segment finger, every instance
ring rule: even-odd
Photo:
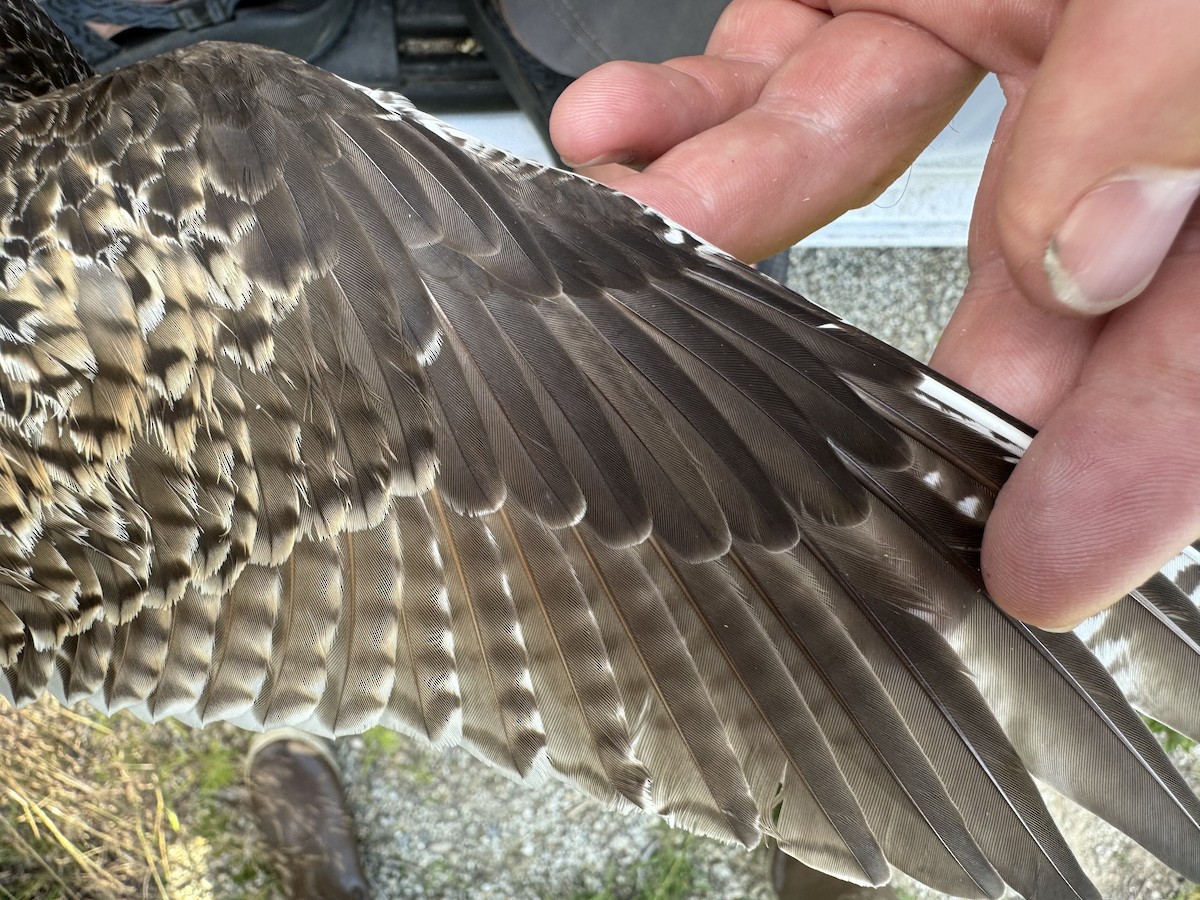
[[[640,173],[627,173],[609,181],[743,259],[759,259],[787,246],[849,209],[870,202],[903,171],[957,110],[980,78],[979,69],[927,32],[885,16],[848,13],[819,28],[767,82],[753,107],[671,149]]]
[[[1192,0],[1165,0],[1154,5],[1152,15],[1139,0],[1075,0],[1067,8],[1028,95],[1015,130],[1000,199],[1000,227],[1005,256],[1016,280],[1031,299],[1050,308],[1091,315],[1106,312],[1136,296],[1149,284],[1200,189],[1200,107],[1195,102],[1200,66],[1195,37],[1200,24],[1200,10]]]
[[[912,23],[937,35],[949,45],[987,70],[1003,76],[1030,73],[1036,69],[1069,1],[1061,0],[904,0],[801,0],[808,5],[842,15],[852,11],[872,11],[889,15]]]
[[[1027,79],[1015,76],[1000,78],[1007,102],[997,128],[977,194],[971,228],[968,259],[971,275],[963,297],[946,328],[930,363],[937,369],[1030,425],[1040,426],[1074,387],[1104,320],[1056,315],[1030,302],[1013,282],[999,246],[995,201],[1015,121],[1019,120]]]
[[[829,16],[790,0],[737,0],[724,11],[714,30],[705,55],[672,60],[663,65],[619,61],[600,66],[571,84],[556,103],[549,122],[553,141],[562,159],[572,166],[589,166],[604,163],[649,162],[683,140],[730,118],[753,104],[771,75]]]
[[[1200,392],[1200,333],[1189,325],[1195,321],[1195,275],[1200,262],[1200,221],[1194,221],[1162,268],[1155,283],[1138,302],[1112,313],[1080,378],[1079,386],[1050,417],[999,497],[984,538],[983,563],[986,581],[995,599],[1011,613],[1031,623],[1059,627],[1072,625],[1110,604],[1149,577],[1200,533]]]
[[[1040,427],[1077,384],[1077,380],[1092,345],[1103,326],[1103,320],[1068,318],[1050,313],[1031,304],[1013,284],[1003,260],[996,259],[972,270],[967,290],[949,322],[931,362],[933,367],[1033,427]]]

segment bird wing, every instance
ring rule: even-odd
[[[1196,549],[1087,627],[1100,658],[1076,635],[1046,634],[1009,618],[987,599],[978,567],[982,529],[995,495],[1031,436],[1021,424],[627,198],[580,177],[511,158],[422,115],[397,96],[363,90],[270,50],[201,44],[0,111],[0,643],[6,695],[21,703],[45,691],[143,715],[347,734],[381,723],[441,746],[457,743],[522,779],[554,773],[609,804],[655,812],[684,827],[749,847],[766,835],[806,862],[853,881],[881,884],[894,866],[956,896],[1096,897],[1044,807],[1032,775],[1047,781],[1123,829],[1181,872],[1200,881],[1200,805],[1122,695],[1191,734],[1200,733]]]

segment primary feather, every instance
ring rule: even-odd
[[[1192,880],[1200,879],[1200,805],[1126,702],[1197,737],[1200,551],[1190,548],[1151,582],[1079,631],[1082,636],[1045,634],[1008,618],[986,598],[978,567],[983,521],[1031,432],[950,383],[625,198],[587,180],[486,149],[389,95],[363,90],[275,52],[235,45],[199,45],[95,79],[67,56],[29,5],[6,5],[4,71],[35,73],[6,85],[0,140],[0,689],[18,703],[43,693],[202,724],[226,718],[255,729],[289,724],[336,736],[382,723],[441,746],[455,743],[523,779],[551,772],[610,804],[657,813],[686,828],[749,846],[768,836],[805,861],[853,881],[883,883],[894,866],[957,896],[1095,897],[1032,781],[1044,779],[1129,833]]]

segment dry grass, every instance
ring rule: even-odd
[[[6,710],[0,728],[0,754],[6,762],[0,772],[0,826],[10,846],[0,859],[4,884],[16,887],[16,896],[127,897],[134,885],[152,886],[164,897],[170,876],[168,832],[176,831],[174,813],[167,808],[158,775],[153,766],[120,755],[102,763],[94,752],[94,744],[113,733],[108,724],[43,701],[22,711]]]
[[[125,714],[110,718],[81,707],[76,712],[45,699],[18,712],[0,702],[0,898],[115,900],[130,898],[258,898],[272,895],[271,882],[257,855],[241,789],[241,761],[249,737],[233,729],[190,730],[170,723],[148,728]]]

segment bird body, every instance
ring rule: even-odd
[[[1047,634],[1004,615],[985,595],[978,554],[988,510],[1032,432],[967,392],[607,187],[481,146],[391,95],[359,88],[279,53],[240,45],[202,44],[95,78],[57,51],[36,8],[19,1],[0,13],[9,72],[36,71],[36,79],[8,84],[0,117],[0,631],[1,691],[18,704],[44,693],[144,715],[348,735],[380,723],[443,747],[456,743],[522,780],[555,774],[616,807],[643,809],[698,832],[750,846],[767,836],[812,865],[861,883],[886,882],[893,866],[957,896],[1096,897],[1045,809],[1032,777],[1047,781],[1130,834],[1183,874],[1200,881],[1200,805],[1128,703],[1200,739],[1196,547],[1081,631],[1105,663],[1075,634]]]

